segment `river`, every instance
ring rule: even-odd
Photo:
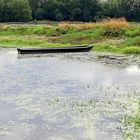
[[[137,106],[137,101],[140,96],[140,57],[131,55],[116,55],[100,53],[90,53],[61,54],[31,55],[18,55],[15,49],[1,49],[0,50],[0,125],[0,140],[123,140],[127,129],[128,129],[126,125],[122,123],[122,119],[126,116],[129,116]]]

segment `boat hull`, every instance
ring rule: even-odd
[[[27,49],[21,48],[17,48],[18,53],[21,54],[35,54],[50,53],[67,53],[82,52],[86,52],[90,51],[93,47],[92,45],[88,46],[79,46],[67,47],[63,47],[59,48],[61,47],[55,48],[25,48]]]

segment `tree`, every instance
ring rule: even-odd
[[[44,11],[43,13],[41,9],[40,9],[43,1],[44,2],[43,0],[42,0],[28,0],[30,6],[32,11],[32,15],[33,19],[35,19],[37,15],[37,18],[39,16],[40,18],[42,12],[43,15]]]
[[[103,5],[102,10],[103,8],[103,12],[106,17],[114,18],[117,17],[115,18],[120,17],[123,15],[121,14],[120,13],[120,5],[122,4],[122,0],[107,0],[105,1],[104,1],[102,5]]]
[[[86,7],[83,9],[83,21],[89,21],[90,17],[91,17],[90,12]]]
[[[18,21],[28,21],[32,19],[31,14],[31,10],[29,6],[29,4],[27,0],[1,0],[0,8],[1,10],[0,15],[1,13],[0,18],[1,16],[0,20],[3,21],[15,21],[13,22]]]
[[[11,0],[8,4],[8,6],[11,12],[11,21],[28,21],[32,19],[31,14],[31,10],[29,6],[29,4],[27,0]]]
[[[124,0],[123,2],[122,0],[121,9],[122,15],[128,19],[128,20],[135,21],[140,21],[140,0]]]
[[[58,13],[58,15],[57,13],[55,17],[56,21],[62,21],[63,19],[63,15],[60,13]]]
[[[72,16],[73,20],[80,21],[82,17],[81,18],[82,12],[80,8],[77,8],[72,11]]]
[[[5,2],[6,1],[2,0],[0,2],[0,21],[3,21],[3,16],[5,8]]]
[[[107,1],[103,1],[102,4],[103,14],[107,17],[113,18],[120,17],[124,17],[131,21],[140,21],[140,0],[105,0]]]
[[[0,0],[0,21],[27,21],[33,19],[41,20],[45,19],[52,20],[60,21],[65,20],[69,20],[84,21],[84,22],[100,20],[102,18],[106,18],[108,17],[113,18],[124,17],[131,21],[140,21],[140,0]]]
[[[44,18],[44,10],[42,8],[39,8],[35,11],[34,18],[38,20],[43,20]]]

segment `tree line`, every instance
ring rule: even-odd
[[[39,20],[45,20],[62,21],[66,20],[73,21],[82,21],[86,22],[91,21],[95,21],[107,18],[114,18],[125,17],[127,20],[132,21],[140,21],[140,0],[0,0],[0,21],[3,22],[10,22],[10,21],[14,22],[18,21],[18,22],[22,21]]]

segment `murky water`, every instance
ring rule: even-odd
[[[15,50],[11,50],[1,49],[0,52],[0,140],[115,140],[123,140],[126,128],[121,122],[121,118],[125,116],[129,116],[131,112],[137,105],[137,100],[140,95],[140,57],[126,56],[116,56],[93,53],[62,54],[32,55],[18,55]]]

